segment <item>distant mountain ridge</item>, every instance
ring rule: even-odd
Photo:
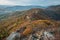
[[[5,5],[1,6],[0,4],[0,9],[5,9],[7,11],[14,11],[23,10],[27,10],[33,8],[45,8],[41,6],[3,6]]]
[[[47,9],[55,12],[60,14],[60,5],[55,5],[53,6],[49,6]]]

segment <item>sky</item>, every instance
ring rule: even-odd
[[[45,6],[56,5],[60,5],[60,0],[0,0],[0,5],[20,5],[24,6],[31,5],[36,5]]]

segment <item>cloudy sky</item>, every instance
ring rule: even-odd
[[[24,5],[22,6],[31,5],[39,5],[44,6],[55,5],[59,5],[60,4],[60,0],[0,0],[0,5]]]

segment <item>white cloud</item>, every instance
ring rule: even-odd
[[[0,5],[24,5],[22,6],[31,5],[47,5],[45,6],[49,5],[53,5],[60,4],[60,0],[0,0]]]
[[[8,0],[15,3],[15,5],[31,5],[32,0]]]
[[[0,5],[14,5],[14,3],[7,0],[0,0]]]
[[[32,5],[30,4],[31,0],[0,0],[0,5],[24,5],[22,6],[27,5]]]

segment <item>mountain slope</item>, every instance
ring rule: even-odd
[[[33,18],[36,19],[51,19],[56,20],[60,20],[60,14],[57,14],[56,12],[44,9],[34,8],[29,10],[24,14],[26,15],[33,19]]]
[[[8,14],[0,15],[0,31],[1,29],[0,33],[0,37],[1,39],[8,36],[9,34],[18,30],[21,30],[22,29],[21,33],[22,32],[21,34],[25,37],[25,36],[29,36],[31,33],[36,32],[36,34],[38,30],[40,32],[42,30],[54,31],[60,28],[60,14],[55,11],[50,10],[46,9],[37,8],[33,8],[33,9],[26,10],[24,11],[20,11],[12,12]],[[56,22],[56,20],[57,20],[57,21]],[[24,27],[25,27],[25,28],[24,29]],[[24,38],[23,37],[23,39],[24,39]]]

